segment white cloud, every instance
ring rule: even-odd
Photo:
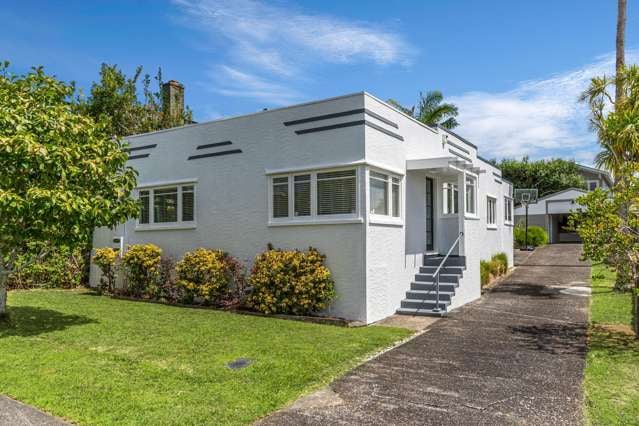
[[[414,50],[400,36],[380,26],[362,22],[354,22],[326,15],[305,13],[293,7],[268,5],[258,0],[172,0],[181,12],[181,19],[185,25],[202,31],[218,46],[222,46],[234,68],[257,75],[265,84],[267,79],[283,86],[292,84],[291,79],[303,79],[311,65],[319,63],[339,64],[361,62],[370,62],[380,65],[409,63]],[[227,90],[229,94],[239,94],[240,88]],[[246,90],[244,94],[250,98],[251,90]]]
[[[585,163],[591,163],[598,149],[595,135],[588,128],[588,106],[578,102],[579,96],[588,86],[593,77],[614,73],[614,55],[610,54],[598,58],[592,63],[580,69],[552,76],[547,79],[522,82],[513,90],[501,93],[471,92],[449,98],[450,102],[458,105],[460,113],[458,119],[461,124],[457,130],[479,146],[484,156],[501,158],[528,155],[537,158],[556,156],[572,158]],[[633,60],[637,55],[633,51],[628,57]]]

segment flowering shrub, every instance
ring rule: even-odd
[[[200,248],[186,253],[176,266],[178,278],[176,285],[184,291],[184,302],[191,303],[196,301],[208,304],[219,304],[229,296],[233,285],[243,285],[240,263],[223,251],[204,248]]]
[[[131,295],[136,297],[140,297],[146,294],[154,294],[157,290],[159,284],[161,273],[161,260],[162,250],[154,244],[137,244],[129,246],[122,258],[122,263],[128,283],[128,289]]]
[[[254,309],[264,313],[278,313],[304,315],[325,309],[335,297],[334,283],[329,270],[324,264],[325,256],[321,254],[315,249],[309,248],[307,252],[295,250],[290,251],[269,249],[256,257],[249,280],[253,288],[247,300],[247,304]]]
[[[118,251],[109,247],[105,247],[96,249],[93,259],[93,263],[100,268],[102,274],[100,278],[100,291],[104,291],[113,292],[115,285],[115,278],[116,262]]]

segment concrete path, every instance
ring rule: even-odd
[[[44,413],[36,409],[4,396],[0,396],[0,425],[5,426],[30,426],[34,425],[43,426],[63,426],[68,424],[61,420]]]
[[[355,369],[323,390],[263,420],[263,424],[327,425],[332,424],[516,424],[554,425],[582,423],[581,386],[586,348],[587,292],[590,280],[590,266],[579,261],[580,246],[563,244],[539,248],[519,266],[510,277],[480,300],[465,307],[433,325],[430,330],[405,344]]]

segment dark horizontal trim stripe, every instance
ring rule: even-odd
[[[311,117],[290,121],[282,123],[287,126],[312,122],[341,117],[363,113],[365,112],[365,109],[361,108],[363,109],[358,109],[329,114],[318,116]]]
[[[397,129],[398,129],[398,125],[394,122],[393,122],[378,114],[367,109],[365,109],[365,113],[370,116],[384,123]]]
[[[299,135],[304,134],[324,131],[342,128],[350,127],[354,126],[363,125],[366,123],[366,120],[358,120],[354,121],[324,126],[318,127],[298,130],[294,132]]]
[[[224,142],[212,143],[208,144],[200,145],[196,147],[197,150],[210,148],[222,146],[230,145],[233,143],[230,141],[222,141]]]
[[[360,108],[336,113],[328,114],[301,119],[289,121],[282,123],[286,126],[301,124],[318,121],[347,116],[364,113],[386,124],[395,128],[398,128],[398,124],[374,112],[364,108]]]
[[[501,184],[502,184],[502,181],[498,179],[494,179],[496,183]]]
[[[242,153],[242,149],[233,149],[235,150],[230,150],[211,153],[195,155],[191,156],[188,157],[188,160],[192,160],[202,158],[220,156],[234,154]]]
[[[492,173],[493,175],[494,176],[498,178],[501,178],[501,175],[497,173],[494,172]]]
[[[450,149],[449,148],[449,152],[467,161],[472,162],[472,160],[464,155]]]
[[[403,136],[400,135],[385,129],[382,127],[370,122],[370,121],[365,120],[365,124],[369,127],[374,129],[380,132],[397,139],[401,141],[405,141],[404,140]]]
[[[149,157],[150,154],[149,153],[145,153],[145,154],[132,155],[128,158],[129,160],[145,158]]]
[[[137,147],[133,147],[124,149],[125,152],[129,152],[142,150],[154,148],[158,145],[156,144],[151,144],[149,145],[141,146]]]
[[[470,154],[470,151],[465,148],[462,147],[455,143],[448,140],[448,144],[463,152],[467,154]]]

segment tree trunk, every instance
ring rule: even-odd
[[[617,79],[616,84],[615,102],[617,103],[623,96],[623,86],[620,80],[625,63],[625,37],[626,15],[626,0],[618,0],[618,9],[616,35],[616,75]]]
[[[0,271],[0,318],[4,316],[6,313],[7,289],[6,286],[6,281],[7,275],[4,271]]]

